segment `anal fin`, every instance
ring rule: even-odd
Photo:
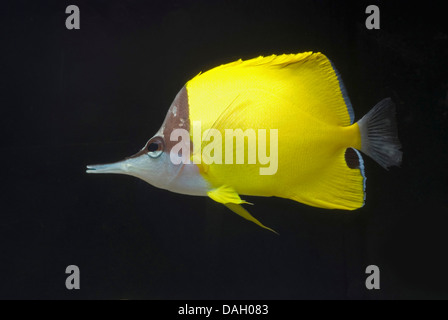
[[[226,185],[223,185],[218,188],[216,188],[206,193],[208,196],[215,201],[223,204],[233,212],[263,228],[278,234],[276,231],[264,225],[258,220],[251,215],[246,209],[241,206],[242,203],[252,204],[241,199],[237,192],[231,187]]]
[[[274,230],[264,225],[258,220],[251,215],[247,210],[240,205],[238,204],[228,203],[223,205],[225,205],[225,206],[235,213],[248,220],[254,223],[263,228],[273,232],[278,235],[280,234]]]

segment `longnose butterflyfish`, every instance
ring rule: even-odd
[[[131,175],[141,179],[156,187],[183,194],[208,197],[226,206],[232,211],[264,228],[273,231],[251,215],[242,205],[249,203],[241,199],[239,195],[288,198],[313,207],[332,209],[353,210],[362,207],[365,202],[366,179],[363,159],[360,151],[373,159],[384,168],[400,165],[402,158],[401,146],[397,134],[394,103],[389,97],[381,101],[356,123],[353,109],[340,75],[330,60],[322,53],[304,52],[306,53],[263,56],[248,60],[240,60],[219,66],[198,75],[186,83],[178,93],[171,105],[160,129],[138,153],[119,162],[87,166],[87,173],[114,173]]]

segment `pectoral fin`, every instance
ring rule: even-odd
[[[241,199],[236,191],[232,187],[225,185],[220,187],[212,190],[207,193],[210,198],[217,202],[224,204],[228,208],[235,213],[248,220],[253,222],[259,226],[266,229],[278,234],[276,231],[264,225],[258,220],[251,215],[246,209],[241,206],[242,203],[246,203],[251,204]]]

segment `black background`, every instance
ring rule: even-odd
[[[1,3],[1,134],[0,299],[413,299],[448,298],[447,248],[448,204],[447,198],[448,36],[443,2],[363,1],[10,1]],[[403,145],[403,166],[386,171],[366,157],[367,201],[365,208],[352,212],[334,211],[309,207],[286,199],[245,197],[256,205],[250,209],[253,215],[279,232],[280,237],[246,221],[210,199],[180,195],[157,189],[133,177],[114,175],[86,175],[84,165],[116,161],[134,153],[158,130],[175,95],[185,82],[200,72],[224,63],[264,55],[310,51],[324,52],[341,72],[358,119],[382,98],[390,96],[397,104],[399,135]],[[380,267],[382,289],[370,291],[365,288],[365,268],[372,263]],[[65,289],[65,268],[73,263],[81,269],[81,290]],[[367,30],[365,8],[370,4],[377,4],[381,11],[381,30]],[[67,30],[65,8],[70,4],[78,4],[81,14],[81,30]]]

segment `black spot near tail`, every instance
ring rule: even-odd
[[[360,162],[359,157],[355,150],[351,148],[347,148],[345,152],[345,160],[348,167],[352,169],[359,169],[360,167]]]

